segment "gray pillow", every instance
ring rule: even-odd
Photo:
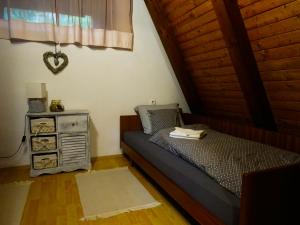
[[[161,109],[159,110],[148,110],[148,112],[150,116],[151,130],[151,134],[153,134],[157,132],[162,129],[171,127],[180,126],[179,113],[178,109]]]
[[[178,104],[176,103],[172,103],[174,104],[160,105],[142,105],[136,106],[134,110],[139,114],[144,131],[144,133],[149,134],[153,133],[152,132],[152,129],[150,120],[150,116],[148,110],[152,110],[167,109],[178,109]]]

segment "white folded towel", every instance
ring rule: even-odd
[[[200,136],[200,132],[193,134],[189,134],[181,132],[179,132],[175,130],[176,131],[170,132],[170,135],[172,135],[184,137],[190,137],[199,138]]]
[[[169,136],[173,138],[184,139],[195,140],[199,140],[199,137],[186,137],[182,136],[172,135],[170,134]]]
[[[175,127],[175,130],[171,132],[170,133],[170,137],[179,138],[196,139],[198,139],[202,137],[206,134],[204,130],[198,130],[186,129],[178,127]]]
[[[178,132],[185,134],[193,135],[201,133],[203,130],[199,130],[187,129],[179,127],[175,127],[175,131]]]

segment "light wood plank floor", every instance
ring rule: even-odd
[[[0,169],[0,183],[7,183],[24,180],[30,180],[34,181],[32,184],[24,211],[21,225],[130,225],[186,225],[191,224],[168,200],[165,196],[160,193],[138,170],[130,165],[127,159],[122,156],[115,156],[111,157],[104,157],[96,159],[93,163],[93,169],[97,170],[113,168],[117,167],[128,166],[132,172],[146,188],[162,205],[154,208],[125,213],[112,217],[104,219],[98,219],[94,221],[79,221],[83,215],[78,192],[74,175],[83,171],[67,173],[63,173],[54,175],[44,175],[34,178],[29,178],[29,167],[24,167],[8,168]]]

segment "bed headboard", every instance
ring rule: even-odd
[[[137,115],[121,115],[120,118],[120,140],[123,141],[123,136],[124,132],[129,131],[135,131],[144,129],[142,127],[141,121]]]
[[[186,124],[199,123],[203,123],[208,125],[212,128],[221,132],[226,133],[231,135],[266,144],[285,149],[291,151],[296,152],[300,154],[300,136],[296,136],[288,134],[270,131],[254,127],[251,123],[243,122],[244,123],[223,119],[219,119],[207,117],[200,115],[182,113],[183,120]],[[136,115],[121,115],[120,118],[120,139],[122,142],[124,132],[127,131],[142,130],[142,126],[139,117]]]
[[[284,149],[294,152],[300,153],[300,136],[293,135],[285,133],[271,131],[259,128],[254,127],[250,122],[244,122],[226,119],[213,118],[200,115],[187,114],[183,114],[183,118],[184,122],[188,124],[193,123],[203,123],[209,125],[212,129],[235,136],[254,141],[262,143]]]

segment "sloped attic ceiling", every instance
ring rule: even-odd
[[[212,116],[218,116],[253,122],[257,126],[273,129],[277,126],[278,129],[300,134],[300,0],[294,0],[162,0],[144,0],[155,24],[191,110],[196,113],[201,113]]]

